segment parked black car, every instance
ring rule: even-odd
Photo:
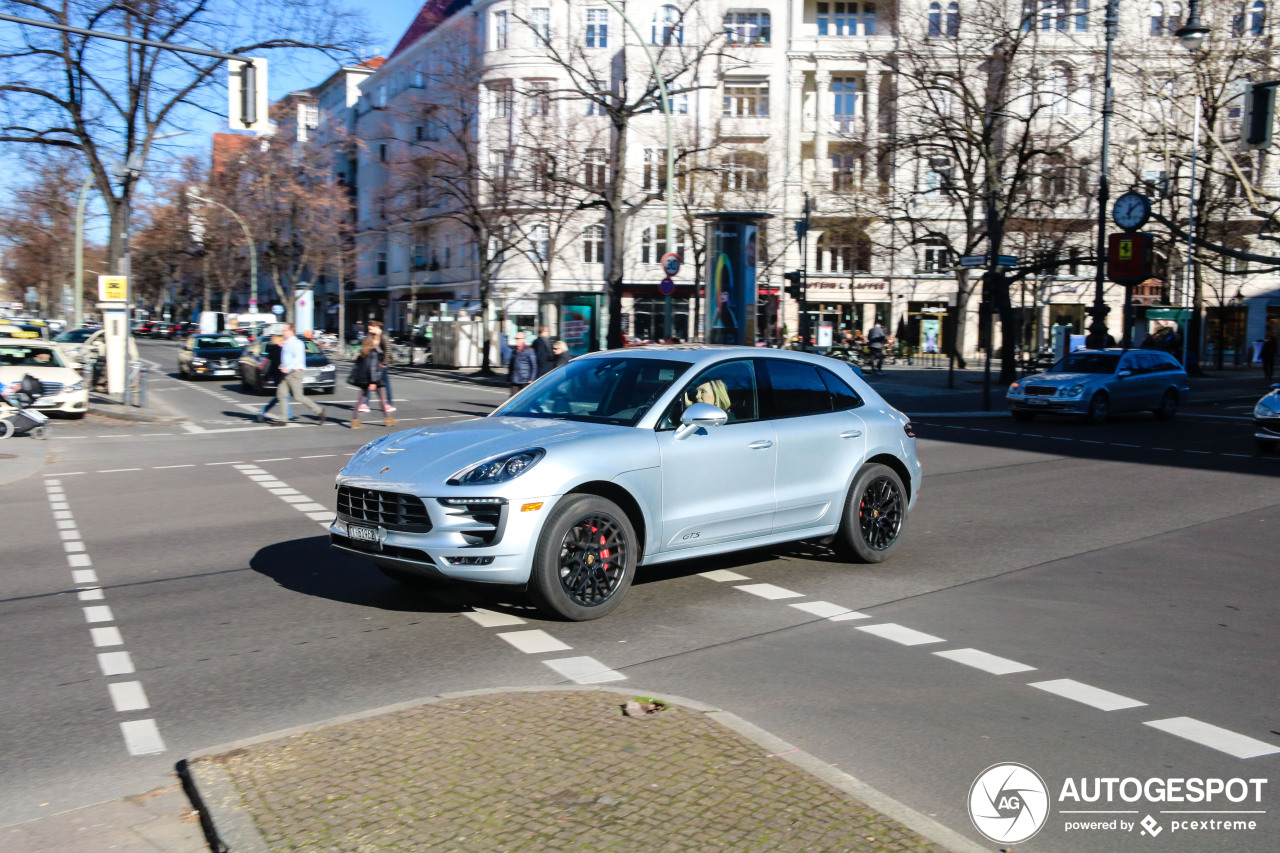
[[[243,349],[235,341],[233,337],[227,334],[203,334],[189,337],[178,354],[178,369],[180,378],[193,379],[200,377],[235,376],[237,372],[237,361]]]
[[[238,369],[242,387],[245,391],[261,394],[275,388],[277,383],[266,376],[268,364],[267,351],[271,336],[263,335],[245,348],[239,359]],[[306,367],[304,389],[316,390],[324,394],[333,394],[336,387],[336,369],[314,340],[302,338],[306,353]]]

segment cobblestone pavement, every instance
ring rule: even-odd
[[[229,777],[269,850],[369,853],[384,851],[694,851],[944,851],[941,847],[697,711],[674,706],[651,716],[625,717],[620,710],[627,697],[615,693],[562,691],[493,694],[450,699],[292,735],[196,760],[216,763]]]

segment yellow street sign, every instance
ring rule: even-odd
[[[1118,255],[1120,260],[1130,260],[1133,258],[1134,242],[1129,240],[1119,242],[1118,247]]]
[[[128,299],[128,279],[124,276],[110,276],[100,275],[98,279],[99,287],[99,299],[103,301],[118,300],[123,301]]]

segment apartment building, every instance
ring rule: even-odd
[[[877,320],[924,348],[945,348],[951,335],[966,355],[988,346],[977,325],[981,273],[964,273],[960,257],[987,254],[988,206],[998,211],[1002,253],[1020,258],[1011,298],[1019,348],[1035,348],[1056,322],[1082,333],[1093,301],[1104,10],[1098,0],[858,2],[818,0],[611,4],[589,0],[430,0],[385,62],[363,80],[353,114],[357,151],[357,294],[396,327],[492,305],[489,319],[509,333],[556,317],[545,309],[564,294],[599,293],[620,267],[622,329],[631,339],[658,340],[666,336],[659,258],[670,250],[685,258],[672,301],[676,337],[701,337],[705,312],[697,298],[705,226],[694,215],[719,209],[771,213],[761,243],[758,329],[769,343],[799,331],[799,304],[784,292],[783,272],[807,269],[811,318],[819,334],[868,329]],[[1174,224],[1187,222],[1191,59],[1173,37],[1182,16],[1180,5],[1121,5],[1111,152],[1111,198],[1130,188],[1146,191]],[[1238,266],[1199,270],[1210,339],[1202,357],[1226,346],[1238,353],[1280,319],[1276,276]],[[1244,184],[1274,185],[1265,153],[1244,152],[1201,173],[1221,233],[1203,239],[1255,249]],[[1175,307],[1190,302],[1182,247],[1169,237],[1157,277],[1137,290],[1142,302]],[[1216,38],[1245,57],[1269,26],[1264,12],[1221,4]],[[669,135],[664,110],[630,110],[652,78],[652,62],[672,76],[667,100],[671,146],[678,156],[669,229],[665,169]],[[1205,91],[1206,121],[1228,140],[1240,124],[1225,81],[1216,94]],[[1108,328],[1119,339],[1125,289],[1107,283]],[[809,223],[803,244],[794,226]]]

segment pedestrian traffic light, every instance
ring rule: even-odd
[[[1266,149],[1271,145],[1274,120],[1276,86],[1280,86],[1280,80],[1247,84],[1245,89],[1243,119],[1241,129],[1241,147],[1248,149]]]
[[[798,300],[802,298],[801,281],[801,271],[790,271],[783,274],[783,278],[789,283],[786,286],[786,292],[793,298]]]

